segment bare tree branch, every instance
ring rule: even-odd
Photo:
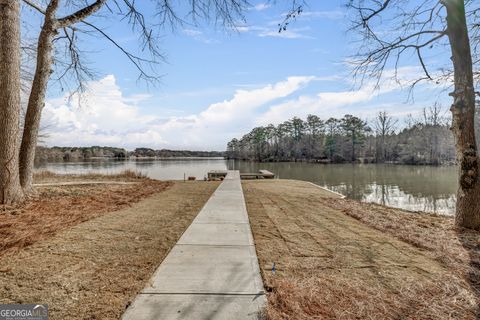
[[[23,0],[23,2],[32,8],[39,12],[43,14],[45,14],[45,10],[35,3],[33,1],[29,0]]]
[[[82,23],[97,31],[99,33],[111,43],[121,51],[136,68],[140,73],[140,78],[148,80],[158,80],[158,77],[148,74],[142,66],[141,64],[142,62],[151,63],[158,63],[153,60],[149,60],[135,55],[128,51],[120,45],[114,39],[101,29],[94,25],[86,21],[82,21]]]
[[[71,25],[81,21],[87,17],[98,11],[106,2],[106,0],[98,0],[96,1],[90,5],[83,8],[70,15],[64,17],[57,20],[58,26],[59,28],[63,28]]]

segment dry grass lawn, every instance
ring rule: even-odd
[[[444,218],[422,218],[414,223],[404,215],[415,216],[410,213],[392,209],[397,215],[390,217],[390,212],[384,208],[341,199],[330,193],[305,182],[286,180],[244,181],[243,186],[263,278],[268,291],[268,305],[266,313],[269,319],[476,319],[478,298],[468,275],[456,269],[462,265],[468,271],[470,261],[455,232],[445,231],[446,226]],[[444,252],[443,247],[453,245],[450,251]],[[276,266],[276,274],[272,273],[273,262]],[[378,220],[383,220],[383,224],[373,225]],[[460,257],[454,257],[458,249]]]
[[[34,184],[55,183],[67,182],[84,181],[91,181],[93,182],[104,181],[137,182],[141,180],[145,180],[146,176],[141,172],[128,169],[115,174],[86,173],[84,174],[59,174],[49,171],[44,170],[42,171],[38,171],[34,173]]]
[[[49,305],[50,319],[118,319],[135,296],[146,284],[149,278],[216,188],[218,182],[161,182],[148,180],[134,185],[50,187],[40,191],[41,197],[26,208],[14,213],[0,214],[1,245],[5,246],[4,234],[8,228],[5,221],[11,220],[15,229],[21,226],[27,234],[29,223],[33,225],[34,235],[26,240],[21,250],[17,244],[16,253],[9,249],[0,259],[0,303],[45,303]],[[63,224],[63,228],[56,228],[57,224]],[[43,229],[38,227],[44,220]]]
[[[78,176],[69,175],[65,176],[45,172],[35,176],[35,182],[53,182],[58,183],[68,181],[85,181],[86,177],[91,181],[102,181],[106,184],[83,184],[63,186],[58,184],[45,187],[38,187],[34,196],[25,203],[16,207],[4,207],[0,209],[0,258],[8,252],[19,250],[40,240],[48,238],[63,230],[106,213],[127,207],[155,193],[162,192],[171,186],[172,182],[158,181],[136,176],[129,172],[113,176],[98,175]],[[119,180],[129,184],[118,184]]]

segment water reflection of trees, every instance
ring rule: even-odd
[[[456,198],[454,194],[451,194],[444,197],[442,196],[438,197],[431,195],[425,196],[413,195],[404,193],[401,189],[395,186],[377,185],[372,185],[373,192],[370,194],[366,194],[362,200],[369,202],[373,202],[388,206],[402,208],[407,210],[416,211],[432,212],[442,214],[453,214],[455,209],[455,204]]]
[[[335,165],[331,164],[327,165],[304,163],[263,163],[236,161],[229,161],[229,168],[234,168],[243,172],[255,172],[262,168],[272,171],[280,178],[293,179],[299,179],[313,182],[327,187],[343,194],[350,198],[413,210],[443,213],[454,212],[456,186],[456,167],[450,167],[383,165],[357,165],[347,164]]]

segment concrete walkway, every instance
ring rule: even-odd
[[[156,271],[149,284],[138,296],[122,317],[123,320],[218,319],[257,319],[258,314],[265,302],[264,290],[260,273],[240,180],[239,171],[229,171],[227,176]]]

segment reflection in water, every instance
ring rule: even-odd
[[[235,169],[244,172],[256,172],[261,169],[266,169],[275,173],[279,178],[304,180],[312,182],[343,194],[350,198],[370,202],[416,211],[436,212],[442,214],[453,214],[455,207],[455,195],[457,184],[456,167],[411,166],[397,165],[375,165],[331,164],[327,165],[306,163],[261,163],[227,160],[219,158],[204,159],[133,160],[131,161],[93,160],[81,162],[56,162],[39,164],[36,168],[45,169],[60,173],[83,173],[90,172],[113,173],[128,169],[140,171],[153,178],[162,179],[181,180],[185,176],[194,176],[202,180],[208,171],[213,170]]]
[[[230,161],[229,168],[240,169],[243,173],[249,171],[254,172],[260,169],[266,169],[271,171],[281,178],[307,180],[345,195],[349,198],[415,211],[435,212],[441,214],[453,214],[455,209],[455,194],[457,187],[456,167],[417,166],[370,164],[366,165],[348,164],[330,164],[326,165],[307,163],[259,163],[235,161]]]
[[[82,173],[117,173],[127,169],[141,172],[154,179],[171,180],[183,180],[184,176],[194,176],[198,179],[203,179],[209,170],[226,170],[226,161],[222,158],[209,158],[207,159],[179,159],[157,160],[150,159],[134,160],[93,160],[77,162],[59,162],[41,163],[36,165],[37,170],[47,170],[62,174],[71,173],[81,174]]]

